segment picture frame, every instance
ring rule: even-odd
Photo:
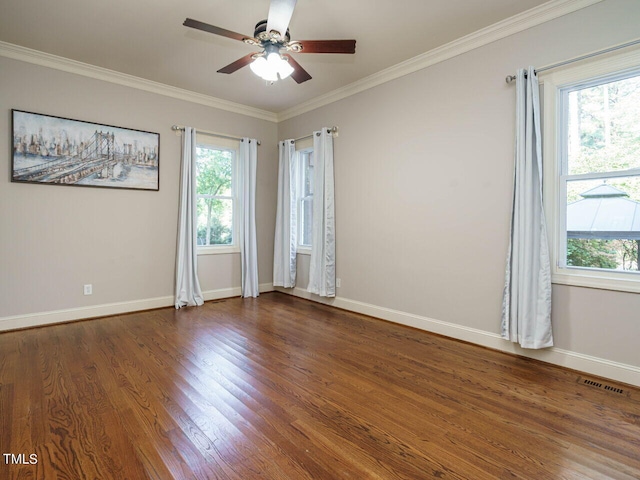
[[[160,134],[146,131],[12,109],[12,155],[11,182],[44,184],[159,191]]]

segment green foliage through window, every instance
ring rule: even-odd
[[[233,223],[234,201],[233,186],[234,152],[210,147],[198,146],[197,151],[196,171],[197,175],[197,245],[233,245]]]
[[[583,239],[573,238],[567,240],[567,265],[572,266],[613,269],[617,268],[616,251],[609,245],[607,240],[595,239]]]

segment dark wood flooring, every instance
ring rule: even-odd
[[[0,334],[0,478],[77,479],[415,479],[438,478],[473,479],[640,479],[640,390],[608,381],[619,393],[577,383],[578,373],[272,292],[255,299],[229,299],[177,311],[171,308]]]

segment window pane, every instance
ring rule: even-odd
[[[312,150],[308,150],[300,152],[301,172],[300,182],[298,195],[299,201],[299,210],[298,214],[299,220],[299,237],[298,241],[299,245],[307,246],[311,246],[312,242],[312,238],[313,194],[314,190],[313,186],[314,166],[314,155]]]
[[[307,197],[305,196],[313,195],[313,175],[314,170],[313,157],[313,152],[307,152],[303,154],[303,187],[302,196]]]
[[[566,262],[568,266],[575,266],[621,270],[638,270],[638,245],[640,241],[640,176],[634,176],[605,180],[571,181],[567,182],[567,206],[566,215],[567,253]]]
[[[232,196],[233,162],[233,152],[204,147],[197,147],[197,160],[196,164],[197,182],[197,193],[200,194],[224,196]]]
[[[197,155],[196,166],[196,179],[198,199],[197,204],[197,245],[233,245],[233,183],[234,152],[227,150],[217,149],[213,147],[198,146],[196,150]],[[215,198],[221,196],[227,196],[232,198]]]
[[[309,198],[301,199],[301,224],[300,237],[299,241],[300,245],[311,246],[312,242],[312,197],[307,197]]]
[[[567,110],[568,118],[566,146],[567,146],[568,170],[569,175],[593,172],[614,171],[640,167],[640,75],[629,78],[593,86],[569,92],[567,98]]]
[[[232,228],[233,214],[233,203],[231,199],[202,198],[198,198],[197,203],[197,245],[231,245],[233,242]]]

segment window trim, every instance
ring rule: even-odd
[[[633,50],[598,58],[556,71],[552,70],[539,76],[543,92],[543,200],[546,219],[551,261],[552,283],[557,284],[629,292],[640,293],[640,273],[578,267],[560,266],[560,258],[566,247],[561,245],[560,225],[565,225],[566,209],[560,209],[560,199],[567,197],[563,193],[565,184],[562,180],[562,157],[564,137],[563,132],[566,121],[562,107],[562,90],[583,84],[587,85],[597,80],[640,70],[640,47]],[[607,173],[599,173],[597,178],[602,178]]]
[[[227,198],[231,199],[233,207],[232,216],[232,243],[228,245],[197,245],[196,252],[197,255],[240,254],[238,217],[240,197],[238,193],[238,158],[240,146],[239,141],[208,136],[197,134],[196,147],[201,147],[225,151],[233,152],[232,183],[232,196],[217,196],[215,197]],[[198,198],[197,192],[195,197]]]

